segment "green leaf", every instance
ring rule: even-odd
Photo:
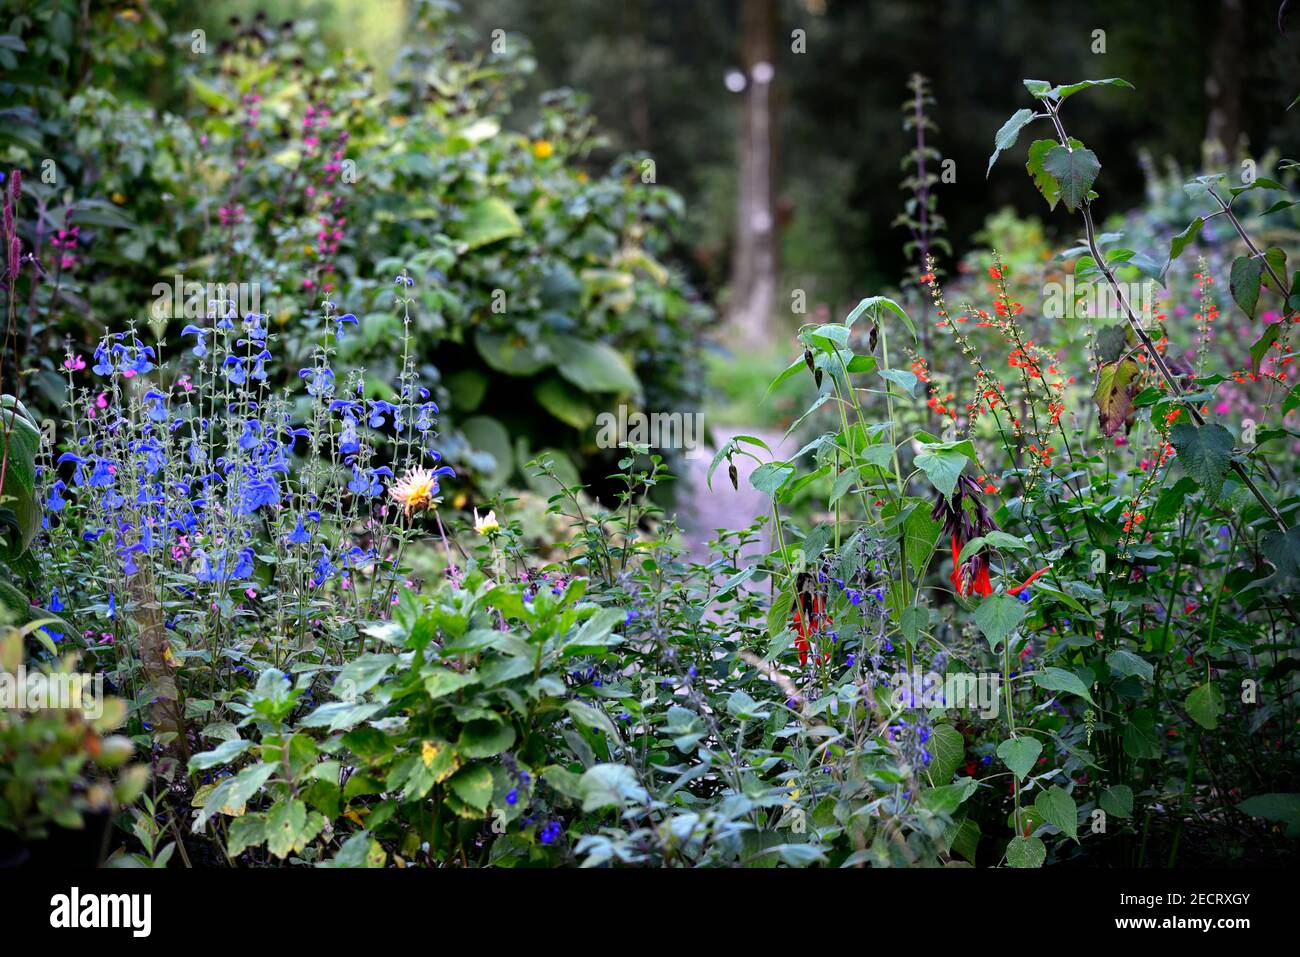
[[[769,712],[762,710],[756,700],[742,689],[736,689],[729,696],[725,705],[727,712],[743,720],[764,720],[769,716]]]
[[[764,400],[783,382],[796,375],[802,370],[806,370],[807,366],[805,361],[801,355],[793,361],[790,365],[772,380],[767,389],[764,395]]]
[[[462,688],[478,683],[478,677],[473,671],[466,673],[459,672],[443,667],[434,667],[423,673],[425,691],[429,695],[430,699],[435,700],[453,694]]]
[[[1232,434],[1221,425],[1213,424],[1198,426],[1187,423],[1179,423],[1170,430],[1170,441],[1177,451],[1178,460],[1186,471],[1200,486],[1210,502],[1217,501],[1230,464],[1233,442]]]
[[[887,368],[879,370],[879,376],[901,387],[908,397],[912,397],[919,377],[907,370]]]
[[[625,765],[605,763],[595,765],[583,773],[578,785],[583,797],[583,811],[588,812],[612,806],[621,808],[630,803],[642,804],[648,800],[648,795],[638,782],[635,772]]]
[[[785,483],[794,473],[794,467],[784,462],[771,462],[762,464],[751,472],[749,479],[752,486],[759,491],[770,497],[774,497]]]
[[[947,498],[951,497],[959,477],[967,460],[966,456],[954,449],[927,448],[927,450],[917,455],[914,461],[916,466],[922,470],[935,488]]]
[[[491,369],[512,376],[531,376],[552,364],[553,359],[551,351],[544,342],[509,333],[497,333],[481,330],[475,334],[475,344],[479,354]]]
[[[618,643],[621,639],[612,633],[614,628],[625,621],[627,613],[623,608],[602,608],[586,620],[573,638],[565,643],[563,650],[564,655],[581,654],[588,654]]]
[[[224,742],[215,749],[193,755],[190,759],[188,765],[190,771],[202,770],[216,766],[229,764],[240,755],[253,746],[253,742],[245,740],[229,740]]]
[[[944,837],[953,852],[965,859],[969,863],[974,865],[979,842],[982,836],[980,827],[978,822],[971,818],[965,818],[947,828]]]
[[[480,415],[466,419],[461,424],[461,430],[473,448],[490,454],[494,464],[492,472],[482,477],[481,483],[487,491],[493,491],[505,484],[515,471],[515,461],[509,431],[495,418]]]
[[[1171,239],[1168,261],[1171,262],[1179,258],[1189,244],[1191,244],[1200,233],[1205,223],[1203,217],[1197,216],[1183,231]]]
[[[995,162],[1002,151],[1009,149],[1015,144],[1022,129],[1034,119],[1035,114],[1033,110],[1027,108],[1019,110],[1008,119],[999,130],[995,136],[995,148],[989,159],[986,175],[987,179]]]
[[[1250,353],[1252,360],[1252,371],[1257,373],[1263,359],[1273,345],[1278,339],[1284,327],[1284,322],[1277,322],[1267,325],[1262,335],[1250,346]]]
[[[1042,159],[1042,169],[1056,179],[1059,186],[1060,196],[1067,209],[1072,212],[1084,203],[1101,167],[1094,152],[1084,147],[1071,149],[1058,144],[1047,152]]]
[[[1214,685],[1208,682],[1192,690],[1184,699],[1184,706],[1191,718],[1198,724],[1207,729],[1214,729],[1218,727],[1218,719],[1224,710],[1222,696]]]
[[[1292,837],[1300,836],[1300,794],[1292,793],[1270,793],[1253,796],[1241,802],[1237,806],[1242,812],[1254,817],[1260,817],[1270,821],[1280,822],[1288,825],[1287,836]]]
[[[1060,184],[1054,175],[1044,168],[1043,162],[1047,154],[1060,144],[1054,139],[1041,139],[1033,142],[1030,147],[1026,167],[1034,183],[1049,204],[1049,208],[1054,210],[1060,198]],[[1083,143],[1071,137],[1068,144],[1075,149],[1083,148]]]
[[[1058,786],[1054,786],[1047,790],[1038,792],[1033,805],[1047,822],[1057,827],[1073,840],[1078,841],[1077,828],[1078,815],[1076,802],[1065,790]]]
[[[565,341],[560,348],[554,349],[558,371],[568,380],[587,392],[640,393],[641,383],[622,354],[606,343],[573,338]]]
[[[1137,675],[1144,681],[1149,682],[1153,681],[1153,665],[1149,662],[1135,654],[1125,650],[1116,650],[1107,655],[1106,660],[1112,672],[1121,678]]]
[[[1123,741],[1124,752],[1132,757],[1140,759],[1159,757],[1161,752],[1158,739],[1156,735],[1154,714],[1146,709],[1134,712],[1124,728]]]
[[[462,730],[456,749],[467,758],[485,758],[494,756],[508,749],[516,741],[516,732],[511,724],[485,719],[477,719],[467,723]]]
[[[466,210],[463,220],[451,231],[454,238],[464,244],[469,251],[497,241],[523,235],[523,226],[513,208],[500,198],[488,197],[477,202]]]
[[[1083,698],[1090,703],[1094,703],[1087,686],[1077,675],[1065,669],[1053,667],[1046,667],[1034,672],[1034,681],[1036,685],[1047,690],[1068,692]]]
[[[539,404],[549,413],[564,423],[580,430],[586,430],[596,420],[596,411],[587,399],[585,394],[559,377],[551,376],[537,385],[534,394]]]
[[[7,432],[7,460],[0,492],[0,508],[11,510],[16,522],[17,535],[5,531],[5,540],[0,545],[0,560],[15,561],[26,551],[41,525],[41,509],[36,499],[35,480],[35,458],[40,445],[40,432],[12,397],[4,396],[5,407],[0,414],[0,444],[6,440],[2,437]]]
[[[341,669],[333,685],[334,695],[350,700],[372,689],[397,662],[397,656],[392,654],[364,654],[352,660]]]
[[[229,113],[235,109],[235,101],[227,95],[208,84],[192,73],[186,76],[187,81],[196,98],[207,107],[217,113]]]
[[[1138,390],[1138,377],[1141,370],[1133,359],[1101,364],[1101,368],[1097,369],[1097,388],[1092,394],[1093,402],[1097,403],[1097,421],[1104,436],[1114,436],[1134,413],[1134,396]]]
[[[1101,86],[1116,86],[1131,89],[1135,89],[1128,81],[1118,77],[1104,79],[1080,81],[1072,84],[1057,86],[1048,94],[1059,101],[1063,100],[1076,93],[1086,89]]]
[[[948,724],[941,724],[933,726],[927,747],[933,757],[927,769],[935,785],[941,785],[949,783],[962,763],[965,751],[965,741],[960,731]]]
[[[862,299],[845,320],[845,325],[851,325],[864,313],[870,310],[878,317],[880,308],[887,309],[896,315],[904,324],[915,342],[917,335],[915,326],[912,320],[905,310],[893,299],[883,296],[874,296]],[[860,370],[852,369],[856,372]]]
[[[1233,260],[1230,273],[1230,291],[1234,300],[1247,316],[1254,320],[1260,292],[1262,265],[1258,259],[1248,256],[1240,256]]]
[[[1042,745],[1036,738],[1026,736],[1004,740],[997,748],[997,755],[1015,775],[1019,781],[1023,782],[1042,752]]]
[[[1006,856],[1009,867],[1033,869],[1042,867],[1046,858],[1046,848],[1040,838],[1017,836],[1010,841],[1007,847]]]
[[[929,616],[926,609],[918,606],[909,606],[903,610],[900,616],[900,630],[908,644],[915,646],[919,641],[928,622]]]
[[[486,765],[476,763],[464,767],[447,781],[447,785],[457,797],[481,813],[486,812],[493,793],[493,777],[491,771]]]
[[[265,826],[267,848],[273,856],[283,859],[296,851],[302,850],[310,838],[306,838],[308,813],[304,801],[295,799],[276,803],[268,813]]]
[[[1026,605],[1017,599],[1004,594],[997,594],[986,597],[975,611],[974,616],[975,623],[987,640],[991,650],[996,652],[999,645],[1011,635],[1023,620],[1027,612]]]
[[[1099,798],[1099,804],[1102,810],[1108,814],[1123,818],[1131,818],[1134,804],[1134,795],[1132,790],[1129,786],[1120,784],[1108,787],[1103,790]]]
[[[244,769],[235,776],[225,779],[210,792],[202,810],[195,820],[194,827],[196,831],[201,830],[208,820],[219,812],[233,816],[241,815],[247,802],[277,770],[277,765],[268,763],[260,763]]]
[[[266,817],[261,814],[246,814],[230,822],[227,843],[227,853],[232,857],[236,857],[248,848],[261,845],[266,839]]]

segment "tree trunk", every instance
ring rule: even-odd
[[[740,57],[746,80],[738,153],[739,174],[736,233],[732,265],[728,319],[736,345],[749,348],[762,347],[772,340],[771,319],[776,308],[778,259],[774,194],[777,112],[772,94],[777,38],[777,0],[742,0]]]
[[[1205,85],[1208,107],[1206,142],[1212,151],[1218,151],[1222,161],[1226,162],[1234,157],[1240,130],[1240,117],[1244,23],[1243,0],[1220,0],[1220,16],[1211,51],[1210,68]]]

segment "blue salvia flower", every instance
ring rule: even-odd
[[[263,349],[260,353],[253,358],[253,369],[249,374],[251,379],[262,381],[267,380],[267,373],[265,368],[265,364],[267,360],[271,359],[272,355],[268,350]]]
[[[247,374],[243,365],[243,361],[240,357],[233,355],[228,355],[222,365],[222,371],[226,378],[232,383],[236,385],[241,385],[247,380]]]
[[[45,509],[50,512],[57,512],[62,510],[67,504],[67,499],[60,494],[68,487],[62,480],[56,480],[51,486],[50,490],[45,503]]]
[[[376,429],[382,428],[385,423],[384,415],[388,414],[390,415],[398,411],[398,407],[392,404],[382,400],[373,400],[369,417],[368,422],[369,427]]]
[[[91,487],[106,487],[113,485],[113,475],[107,460],[101,457],[96,457],[94,469],[89,479],[89,483]]]
[[[157,422],[161,422],[167,420],[167,412],[165,404],[165,396],[156,390],[150,389],[145,396],[145,402],[148,407],[148,415],[150,419]]]
[[[115,370],[112,360],[105,346],[101,343],[96,349],[94,355],[96,362],[92,369],[95,374],[102,376],[112,375]]]
[[[337,324],[336,333],[336,338],[342,339],[344,333],[344,324],[358,324],[357,317],[351,313],[346,313],[334,318]]]
[[[354,454],[360,450],[360,444],[357,432],[357,420],[350,415],[346,415],[344,421],[339,448],[343,454]]]
[[[239,551],[238,558],[232,573],[232,577],[236,579],[245,578],[251,576],[254,570],[253,551],[252,547],[245,547]]]
[[[182,336],[191,335],[196,335],[196,343],[194,347],[191,351],[194,356],[201,358],[207,355],[208,351],[206,343],[207,330],[188,324],[182,331]]]
[[[287,536],[286,541],[291,544],[305,544],[310,542],[311,534],[305,530],[303,517],[299,514],[294,530]]]
[[[328,396],[333,395],[335,388],[335,376],[332,370],[327,367],[313,369],[307,368],[301,369],[299,373],[300,377],[306,380],[308,393],[313,396]]]

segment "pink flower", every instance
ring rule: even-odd
[[[1128,444],[1126,436],[1117,433],[1114,438],[1114,445],[1118,447],[1125,446]]]
[[[73,371],[80,371],[85,369],[86,364],[83,356],[79,354],[72,358],[65,359],[63,364],[64,368]]]

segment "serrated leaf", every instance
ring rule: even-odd
[[[1040,838],[1017,836],[1009,842],[1006,853],[1007,862],[1010,867],[1026,869],[1041,868],[1046,858],[1046,848]]]
[[[1026,605],[1015,598],[1002,594],[996,594],[985,597],[974,613],[975,623],[985,637],[991,649],[996,652],[999,645],[1011,635],[1023,620],[1027,613]]]
[[[1240,256],[1233,260],[1230,273],[1230,292],[1235,302],[1249,318],[1254,319],[1259,297],[1262,271],[1262,264],[1258,259],[1248,256]]]
[[[1084,147],[1070,149],[1058,144],[1045,154],[1042,161],[1042,168],[1057,180],[1061,199],[1069,211],[1073,212],[1085,202],[1101,167],[1094,152]]]
[[[990,157],[986,173],[987,178],[1000,153],[1014,146],[1021,130],[1033,120],[1035,115],[1034,111],[1028,108],[1019,110],[1008,119],[999,130],[995,136],[995,148]]]
[[[935,785],[942,785],[950,782],[962,762],[965,751],[965,741],[960,731],[948,724],[941,724],[933,726],[927,747],[932,757],[927,769]]]
[[[1077,828],[1078,815],[1076,802],[1065,790],[1058,786],[1054,786],[1045,791],[1040,791],[1034,800],[1034,806],[1047,822],[1057,827],[1073,840],[1078,841]]]
[[[472,764],[460,770],[447,781],[448,788],[460,799],[481,813],[485,813],[492,797],[494,784],[491,770],[484,764]]]
[[[1179,423],[1170,430],[1170,441],[1177,451],[1179,461],[1187,472],[1201,487],[1210,503],[1218,500],[1229,465],[1234,442],[1231,433],[1221,425],[1213,424],[1198,426],[1187,423]]]

